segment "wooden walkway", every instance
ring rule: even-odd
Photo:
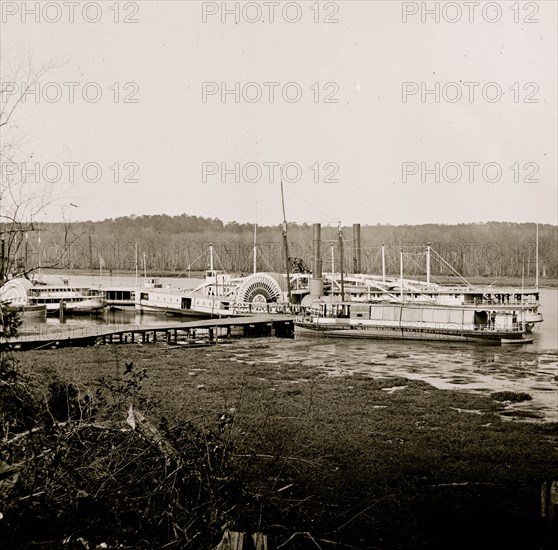
[[[110,325],[88,324],[82,326],[68,325],[36,325],[36,330],[24,332],[18,337],[1,344],[17,350],[44,349],[72,346],[86,346],[99,344],[152,343],[164,343],[178,345],[187,345],[214,344],[223,339],[232,336],[233,330],[237,335],[248,336],[274,336],[292,339],[294,335],[294,317],[282,315],[258,315],[254,316],[196,320],[186,322],[151,325],[117,324]]]

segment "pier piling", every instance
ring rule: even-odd
[[[33,349],[45,349],[56,340],[56,347],[67,346],[81,346],[99,344],[119,344],[140,342],[144,344],[161,342],[178,345],[179,335],[190,344],[196,343],[196,337],[200,335],[211,344],[217,344],[220,336],[230,338],[233,333],[247,337],[269,337],[290,338],[294,337],[294,318],[279,314],[274,316],[268,315],[261,315],[250,317],[236,317],[208,320],[201,320],[165,326],[164,325],[140,327],[136,325],[134,328],[116,325],[101,327],[97,325],[76,330],[69,330],[55,335],[41,333],[33,336],[25,335],[12,339],[4,344],[18,350]]]

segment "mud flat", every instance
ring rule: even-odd
[[[121,381],[128,371],[146,371],[140,390],[145,414],[152,422],[216,432],[233,442],[235,474],[245,488],[226,520],[232,530],[267,533],[272,548],[453,549],[505,548],[538,549],[555,548],[557,528],[541,517],[541,487],[544,482],[558,479],[558,424],[502,420],[508,402],[468,393],[437,389],[425,382],[399,377],[375,377],[353,372],[331,378],[324,370],[295,360],[287,363],[267,362],[270,355],[264,340],[242,341],[220,347],[188,349],[163,345],[139,346],[117,346],[18,353],[22,370],[43,386],[54,378],[75,384],[84,391],[95,387],[101,377],[106,381]]]

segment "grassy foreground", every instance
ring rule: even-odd
[[[320,369],[299,364],[266,364],[265,338],[209,348],[191,349],[128,345],[18,353],[21,371],[39,388],[47,389],[53,380],[72,385],[80,395],[97,396],[99,387],[119,383],[125,399],[101,402],[113,416],[125,420],[130,403],[165,434],[196,433],[197,447],[188,439],[192,455],[200,451],[207,459],[204,467],[190,466],[213,483],[204,498],[216,508],[205,524],[208,531],[187,545],[179,530],[189,534],[188,527],[175,521],[168,537],[168,547],[214,548],[223,528],[268,534],[271,548],[454,549],[551,549],[557,544],[556,533],[541,516],[541,483],[558,479],[558,425],[502,421],[498,413],[505,405],[492,399],[452,391],[438,390],[426,383],[399,378],[378,378],[363,376],[329,377]],[[155,513],[155,508],[127,517],[124,512],[117,525],[110,523],[112,535],[99,524],[80,534],[82,539],[115,547],[152,548],[165,546],[142,533],[138,517]],[[148,490],[155,494],[163,479],[152,490],[149,479],[129,477],[118,489],[127,498],[123,509],[132,509]],[[246,362],[231,361],[229,346],[245,348]],[[95,499],[107,482],[85,500],[88,507],[100,506]],[[85,478],[92,465],[73,464]],[[96,466],[104,460],[92,448],[89,452]],[[125,525],[129,522],[140,535],[136,541]],[[79,526],[74,525],[70,542],[78,540]],[[29,522],[25,529],[48,532]],[[118,477],[118,467],[109,476]],[[67,506],[78,506],[70,499]]]

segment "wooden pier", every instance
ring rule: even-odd
[[[197,320],[189,322],[149,325],[109,325],[87,324],[82,326],[70,325],[36,325],[40,329],[26,333],[1,344],[16,350],[47,349],[62,347],[74,347],[104,344],[136,344],[165,343],[169,345],[179,345],[194,346],[215,344],[234,335],[248,337],[274,336],[284,338],[294,338],[294,317],[282,315],[260,315],[256,316]]]

